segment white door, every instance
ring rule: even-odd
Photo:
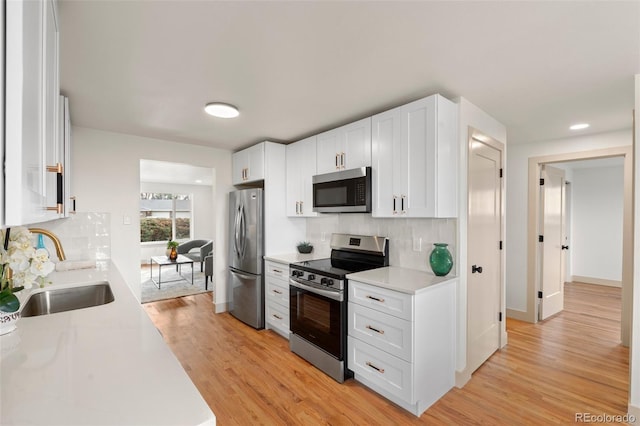
[[[539,320],[543,320],[563,310],[564,299],[563,295],[564,287],[564,253],[562,249],[565,243],[564,230],[564,197],[565,175],[563,170],[543,164],[541,172],[541,216],[540,234],[542,238],[541,247],[541,280],[539,294]]]
[[[468,226],[468,262],[469,266],[467,284],[468,316],[467,320],[468,334],[468,368],[473,372],[481,365],[499,348],[501,328],[500,320],[502,267],[500,248],[502,212],[502,189],[500,173],[502,166],[502,149],[473,138],[470,145],[469,157],[468,196],[469,207]]]

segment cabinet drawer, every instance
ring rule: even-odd
[[[270,276],[274,277],[279,278],[288,282],[288,273],[289,265],[270,261],[265,261],[265,270],[266,276]]]
[[[289,309],[279,304],[271,302],[266,302],[266,318],[267,328],[276,330],[280,334],[287,338],[288,338],[289,334]]]
[[[272,301],[281,305],[288,309],[289,307],[289,290],[288,285],[284,285],[285,282],[279,280],[272,277],[266,277],[265,282],[265,303]]]
[[[413,347],[412,344],[412,323],[408,321],[359,305],[350,302],[348,305],[348,334],[362,341],[409,362],[412,362]]]
[[[412,402],[413,397],[412,393],[413,385],[412,379],[413,375],[412,368],[412,364],[400,359],[350,336],[348,338],[348,366],[356,374],[356,379],[361,378],[366,380],[405,401]]]
[[[350,280],[348,284],[349,286],[349,301],[400,318],[411,321],[413,320],[413,296],[409,294],[394,291]]]

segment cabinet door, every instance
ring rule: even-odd
[[[340,128],[341,146],[340,157],[342,169],[350,169],[362,167],[371,166],[371,117],[366,118],[344,126]]]
[[[247,153],[247,159],[248,163],[247,166],[246,181],[249,182],[253,181],[262,180],[265,178],[265,167],[264,169],[265,156],[264,152],[265,146],[264,142],[258,144],[246,149]]]
[[[244,183],[246,170],[248,166],[248,154],[246,150],[245,150],[234,153],[232,156],[232,184],[240,184]]]
[[[5,201],[5,224],[10,226],[41,222],[47,220],[46,211],[46,203],[44,133],[44,113],[43,109],[44,89],[44,48],[43,44],[44,16],[44,2],[28,1],[11,1],[5,3],[6,11],[6,21],[5,94],[6,98],[5,117]]]
[[[406,175],[402,174],[404,167],[402,162],[403,154],[403,148],[401,137],[402,108],[396,108],[376,115],[372,117],[372,178],[373,182],[372,211],[372,217],[395,217],[400,211],[400,203],[399,196],[405,187]]]
[[[4,129],[4,120],[5,114],[4,110],[5,102],[4,84],[5,80],[5,76],[4,53],[0,57],[0,82],[3,82],[0,85],[0,129]],[[4,167],[5,162],[4,153],[4,137],[0,137],[0,164],[2,165],[0,169],[0,189],[1,187],[3,192],[5,187],[4,176],[5,172]],[[4,7],[0,7],[0,45],[5,47],[5,12]],[[0,197],[0,228],[4,228],[5,222],[4,213],[5,209],[4,202],[4,197]]]
[[[437,171],[436,164],[436,118],[437,114],[436,107],[436,96],[431,96],[402,106],[402,133],[401,137],[406,147],[406,153],[403,152],[405,168],[403,172],[407,175],[407,181],[406,188],[401,195],[404,199],[406,217],[435,217],[436,195],[435,191]]]
[[[58,29],[55,4],[53,0],[44,0],[44,32],[45,36],[44,49],[44,92],[43,96],[44,122],[43,136],[46,164],[49,170],[46,174],[46,185],[47,209],[46,214],[49,219],[56,219],[64,216],[63,184],[65,171],[64,166],[63,141],[60,137],[60,124],[59,107],[60,103],[58,53]],[[60,171],[50,171],[58,169]]]
[[[312,137],[287,145],[286,149],[287,175],[287,215],[298,217],[310,217],[318,215],[312,211],[312,177],[316,172],[316,135]]]
[[[340,129],[338,128],[317,135],[317,174],[321,174],[333,172],[340,170],[340,154],[341,150],[340,145]]]

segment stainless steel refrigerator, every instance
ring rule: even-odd
[[[264,328],[264,315],[265,307],[263,267],[263,254],[264,249],[263,236],[263,189],[244,189],[229,193],[229,213],[230,224],[229,245],[228,292],[230,300],[229,311],[233,316],[253,327],[259,329]]]

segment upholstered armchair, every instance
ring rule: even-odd
[[[205,257],[212,253],[213,247],[213,242],[210,240],[191,240],[181,243],[177,248],[177,253],[183,255],[189,258],[195,262],[200,262],[201,272],[203,271],[203,265]]]

